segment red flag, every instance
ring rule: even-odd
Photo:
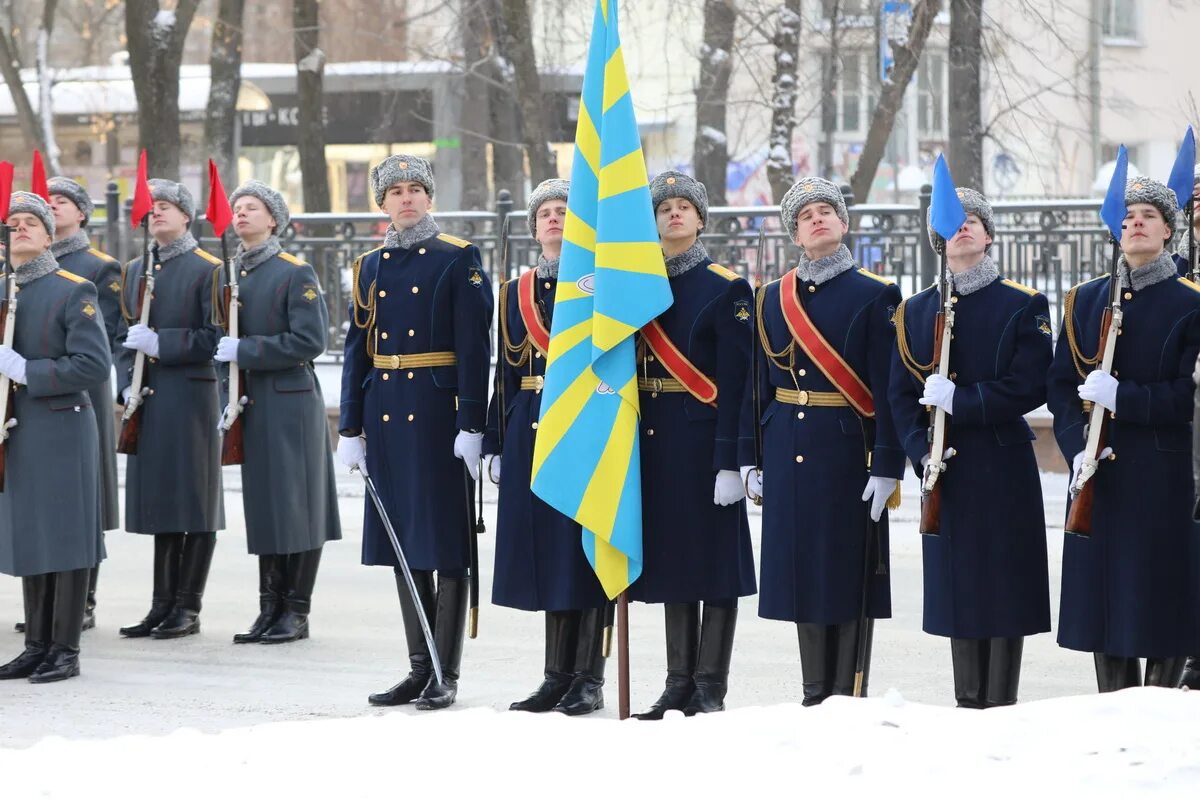
[[[217,237],[220,238],[232,220],[232,212],[220,178],[218,169],[214,161],[210,159],[208,163],[209,175],[209,196],[206,214],[206,218],[211,225]]]
[[[10,162],[4,161],[0,163],[0,223],[7,223],[14,176],[14,165]]]
[[[40,150],[35,150],[33,154],[33,159],[31,177],[31,192],[43,198],[44,200],[49,201],[49,195],[47,178],[45,168]]]
[[[142,149],[139,157],[134,195],[131,210],[131,225],[134,229],[140,226],[145,216],[152,210],[153,202],[148,182],[146,150]]]

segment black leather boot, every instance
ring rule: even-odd
[[[99,564],[89,570],[89,579],[83,625],[83,631],[94,629],[96,625],[95,608],[96,610],[96,593],[98,581]]]
[[[1012,638],[991,638],[988,643],[987,675],[985,685],[985,707],[1009,706],[1017,702],[1023,650],[1023,636]]]
[[[711,713],[725,710],[724,700],[727,692],[728,680],[737,616],[737,607],[719,607],[705,603],[703,613],[696,670],[694,675],[695,689],[684,709],[685,716],[693,716],[698,713]]]
[[[272,625],[282,612],[286,583],[283,568],[283,563],[286,556],[271,554],[258,556],[259,565],[260,613],[246,632],[234,634],[233,643],[250,643],[259,641],[266,630]]]
[[[171,639],[199,633],[200,629],[199,613],[216,542],[216,532],[187,533],[184,544],[179,576],[179,585],[174,607],[168,616],[150,632],[151,637],[157,639]]]
[[[1179,687],[1195,690],[1200,689],[1200,657],[1196,656],[1191,656],[1186,659],[1185,666],[1180,679]]]
[[[465,633],[468,601],[468,581],[466,577],[451,578],[438,574],[437,606],[434,638],[441,664],[444,681],[439,684],[435,679],[429,681],[414,705],[419,710],[436,710],[448,707],[455,702]]]
[[[297,641],[309,637],[309,615],[311,608],[311,599],[319,566],[323,548],[316,548],[311,550],[288,555],[286,568],[288,587],[282,613],[275,622],[262,636],[262,644],[273,644]]]
[[[1141,673],[1139,658],[1106,655],[1101,653],[1094,653],[1094,659],[1099,693],[1104,693],[1134,687],[1141,685]]]
[[[1147,658],[1144,686],[1152,686],[1168,688],[1177,688],[1180,684],[1187,658],[1181,656],[1169,658]]]
[[[578,646],[574,658],[574,677],[568,689],[554,709],[569,716],[578,716],[591,713],[604,707],[603,687],[606,659],[603,653],[603,640],[606,612],[604,607],[582,610],[579,619]]]
[[[401,571],[396,568],[395,575],[410,663],[410,672],[403,680],[385,691],[369,695],[368,701],[372,706],[392,706],[410,703],[420,695],[432,676],[432,663],[417,611]],[[413,570],[412,574],[419,598],[431,626],[435,624],[436,604],[433,572]]]
[[[985,695],[988,665],[988,652],[990,639],[972,639],[950,638],[955,698],[958,708],[981,709],[986,707],[986,699]]]
[[[134,625],[119,628],[120,636],[131,638],[145,637],[170,614],[175,604],[179,573],[185,535],[180,533],[154,535],[154,556],[152,602],[150,609],[142,621]]]
[[[25,650],[16,658],[0,667],[0,680],[6,680],[29,677],[45,659],[49,649],[52,633],[52,619],[54,574],[43,574],[22,578],[25,622],[22,627],[25,637]]]
[[[541,684],[533,693],[523,700],[512,703],[508,708],[515,711],[544,712],[554,709],[573,681],[573,669],[579,631],[580,611],[546,611],[545,616],[545,655],[544,678]]]
[[[860,621],[856,620],[852,622],[831,626],[831,650],[834,654],[834,661],[829,667],[834,677],[831,694],[845,696],[856,696],[858,634]],[[863,643],[865,650],[861,680],[861,684],[858,688],[857,696],[864,697],[868,695],[869,676],[873,638],[874,620],[868,617],[865,623],[867,627]]]
[[[830,646],[832,626],[810,623],[797,623],[797,631],[803,678],[803,706],[812,706],[820,704],[832,693],[833,675],[832,666],[836,654]]]
[[[666,634],[667,674],[664,691],[648,710],[633,715],[636,719],[649,720],[661,720],[668,710],[683,710],[695,689],[694,675],[698,656],[700,628],[699,623],[699,603],[667,603],[664,608]]]
[[[51,646],[46,658],[28,679],[33,683],[47,683],[65,680],[79,675],[80,640],[86,604],[90,569],[84,568],[71,571],[57,573],[54,590]]]

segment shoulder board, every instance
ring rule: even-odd
[[[213,265],[220,265],[223,263],[220,259],[201,248],[197,247],[193,252],[201,257]]]
[[[55,272],[59,276],[75,283],[84,283],[87,279],[63,269],[60,269]]]
[[[301,266],[306,265],[306,262],[286,252],[281,252],[277,255],[283,260],[296,266]]]
[[[1037,295],[1037,290],[1032,288],[1008,279],[1001,279],[1004,285],[1022,292],[1030,296]]]
[[[736,273],[716,263],[708,265],[707,269],[717,275],[728,281],[732,281],[737,280],[740,276]]]
[[[1176,279],[1179,283],[1196,292],[1200,292],[1200,285],[1190,280],[1185,278],[1180,277]]]
[[[439,240],[447,242],[461,248],[465,248],[471,245],[470,241],[447,234],[442,233],[437,236]]]
[[[858,268],[858,273],[864,276],[872,279],[884,285],[893,285],[894,281],[888,278],[883,277],[863,268]]]
[[[111,256],[95,248],[89,248],[87,252],[90,254],[107,262],[115,262],[118,260]]]
[[[356,257],[356,261],[360,261],[370,254],[378,252],[384,249],[383,244],[377,247],[363,253]]]

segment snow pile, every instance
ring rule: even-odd
[[[1113,695],[1063,698],[980,712],[909,704],[895,691],[867,700],[834,698],[811,710],[792,704],[743,709],[688,720],[674,713],[661,723],[567,718],[557,714],[531,715],[462,707],[429,714],[398,710],[357,718],[269,724],[208,735],[185,729],[164,737],[129,736],[91,741],[52,737],[24,750],[0,749],[5,797],[87,797],[119,785],[121,798],[306,797],[420,797],[435,791],[453,796],[590,797],[746,797],[762,786],[795,798],[829,789],[837,798],[899,796],[986,798],[1053,797],[1119,798],[1192,796],[1200,781],[1200,693],[1138,688]]]

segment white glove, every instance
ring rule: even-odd
[[[870,516],[873,521],[878,522],[886,506],[887,502],[899,482],[893,478],[870,476],[862,495],[862,501],[870,501]]]
[[[1085,456],[1086,448],[1077,453],[1073,460],[1072,471],[1073,476],[1078,476]],[[1110,456],[1113,452],[1112,447],[1105,447],[1098,456],[1098,461],[1102,461]]]
[[[129,327],[124,345],[128,349],[139,350],[151,357],[159,357],[159,334],[148,327],[139,323]]]
[[[122,405],[128,405],[130,397],[132,393],[132,387],[125,387],[121,393]]]
[[[1078,394],[1081,399],[1090,401],[1112,412],[1116,412],[1116,401],[1119,382],[1110,373],[1097,369],[1090,373],[1083,384],[1078,387]]]
[[[714,489],[714,505],[728,506],[743,500],[746,496],[745,487],[739,472],[732,470],[721,470],[716,474]]]
[[[923,406],[933,406],[941,408],[948,414],[953,414],[953,398],[956,387],[952,381],[940,375],[934,374],[927,379],[924,386],[924,391],[919,401]]]
[[[238,350],[240,339],[233,337],[225,336],[220,339],[213,359],[219,362],[237,362]]]
[[[7,346],[0,346],[0,372],[7,376],[13,381],[20,384],[26,384],[26,359]]]
[[[944,448],[942,460],[944,463],[956,455],[956,450],[951,447]],[[921,467],[924,468],[928,463],[930,455],[926,454],[921,457]]]
[[[365,439],[360,436],[339,436],[337,451],[338,460],[351,470],[357,468],[364,476],[368,475],[366,464],[366,446]]]
[[[763,484],[762,483],[762,472],[753,466],[743,466],[739,469],[745,491],[747,496],[753,501],[762,499]]]
[[[479,462],[481,454],[483,436],[482,432],[473,433],[460,430],[456,437],[453,450],[454,456],[463,460],[473,481],[479,479]]]
[[[498,454],[489,457],[488,468],[489,466],[489,475],[491,480],[494,484],[499,485],[501,473],[501,462],[502,456]]]

